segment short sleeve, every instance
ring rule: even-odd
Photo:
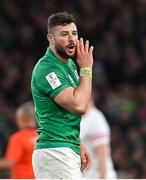
[[[6,152],[6,158],[7,158],[11,160],[18,161],[21,157],[23,152],[22,151],[23,147],[21,146],[23,146],[21,142],[21,141],[17,135],[18,134],[15,134],[11,136],[9,140]]]
[[[108,144],[110,141],[110,132],[109,127],[106,120],[104,116],[101,112],[98,111],[97,119],[98,125],[98,127],[96,123],[96,133],[95,131],[93,135],[92,133],[92,142],[94,146],[97,146],[101,144]]]
[[[103,144],[108,144],[110,141],[110,130],[106,120],[104,116],[100,111],[96,111],[95,113],[93,112],[89,118],[90,118],[89,130],[88,130],[90,134],[91,139],[93,146],[97,146]]]
[[[36,80],[37,85],[42,92],[46,94],[49,94],[53,100],[56,96],[58,94],[64,89],[71,86],[64,72],[62,71],[64,70],[58,69],[54,67],[55,68],[48,69],[47,71],[45,70],[41,72],[43,73],[40,73],[40,75]]]

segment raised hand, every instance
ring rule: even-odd
[[[92,68],[93,64],[93,46],[90,47],[89,45],[89,41],[87,39],[84,45],[83,38],[80,38],[77,42],[77,62],[80,68],[89,67],[87,68]]]

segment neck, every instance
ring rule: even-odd
[[[51,47],[50,48],[54,54],[59,60],[65,64],[68,62],[68,58],[64,58],[58,54],[55,48]]]

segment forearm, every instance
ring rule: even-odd
[[[80,76],[80,80],[77,88],[75,89],[74,90],[73,95],[76,106],[77,108],[78,106],[79,111],[80,109],[82,113],[83,111],[83,114],[86,112],[89,101],[91,95],[92,83],[92,77],[90,76]]]
[[[103,158],[99,158],[99,178],[101,179],[105,179],[106,177],[106,166],[105,159],[104,158],[106,157],[101,157]]]
[[[106,177],[106,145],[100,145],[97,149],[98,164],[99,170],[99,178],[101,179],[105,179]]]
[[[81,115],[85,113],[87,109],[88,104],[91,94],[92,80],[92,76],[80,76],[79,84],[78,85],[75,89],[71,87],[67,88],[60,93],[60,94],[56,96],[55,101],[60,105],[71,112],[76,114]]]

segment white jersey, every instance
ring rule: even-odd
[[[86,171],[83,174],[85,178],[94,178],[99,179],[98,162],[98,158],[96,154],[94,149],[101,144],[107,144],[108,146],[108,150],[106,154],[106,160],[107,158],[106,165],[106,178],[108,178],[112,179],[117,178],[116,175],[116,173],[113,167],[112,158],[111,160],[110,143],[110,129],[108,124],[102,112],[97,109],[98,108],[93,107],[83,116],[82,117],[81,124],[81,128],[80,135],[81,139],[87,148],[90,154],[91,158],[91,167]]]

